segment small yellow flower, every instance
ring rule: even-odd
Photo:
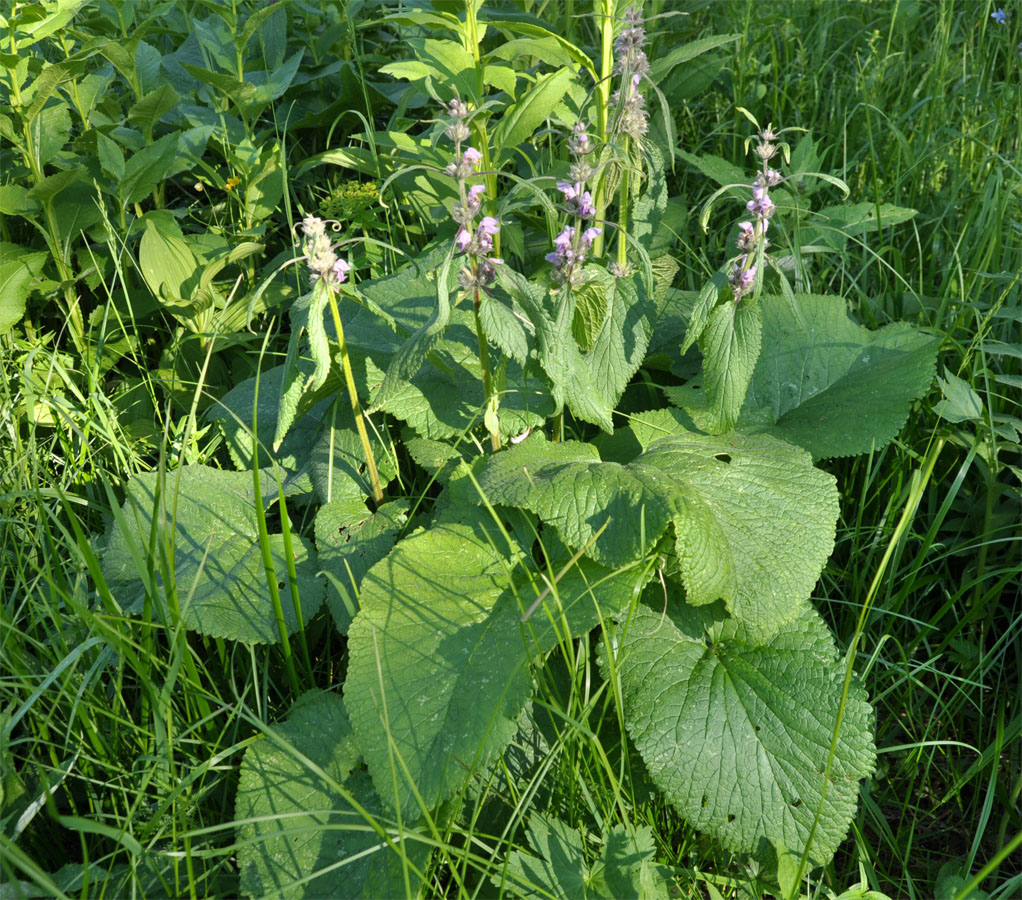
[[[233,190],[236,186],[240,184],[240,178],[236,177],[229,177],[226,182],[226,189],[228,192]]]

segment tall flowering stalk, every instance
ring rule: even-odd
[[[739,223],[740,232],[737,244],[741,254],[735,262],[729,276],[729,282],[736,304],[754,288],[764,252],[769,245],[766,235],[769,227],[769,222],[775,211],[775,205],[769,196],[769,188],[778,185],[782,179],[780,173],[770,167],[770,162],[777,152],[778,148],[776,142],[778,135],[769,124],[758,133],[758,144],[754,151],[761,161],[761,168],[752,185],[753,197],[747,204],[747,209],[754,219]]]
[[[374,501],[379,504],[383,497],[377,466],[368,435],[356,388],[345,339],[344,331],[335,296],[335,287],[344,282],[352,268],[348,261],[337,257],[333,246],[326,232],[326,223],[318,217],[310,216],[303,220],[302,226],[305,239],[304,248],[314,290],[325,290],[336,332],[349,396],[357,430],[362,444],[369,471]]]
[[[624,16],[624,26],[614,40],[614,73],[621,77],[620,88],[611,96],[611,104],[616,110],[614,131],[621,135],[623,152],[627,161],[629,154],[629,145],[632,140],[639,141],[647,133],[648,119],[644,96],[639,89],[642,79],[648,75],[650,67],[644,49],[646,38],[641,7],[629,7]],[[630,189],[630,170],[627,162],[621,169],[618,191],[618,236],[615,274],[623,274],[627,264],[627,245],[628,205]]]
[[[584,122],[579,121],[574,128],[568,145],[572,160],[569,170],[569,180],[557,182],[557,189],[561,192],[564,210],[574,219],[573,224],[566,225],[554,240],[554,252],[547,254],[546,259],[554,265],[552,276],[555,282],[565,285],[568,289],[581,283],[583,279],[581,267],[601,231],[598,227],[586,226],[595,216],[596,210],[591,193],[587,188],[587,182],[596,174],[586,159],[594,148]]]
[[[497,276],[495,267],[504,261],[492,255],[500,224],[493,216],[484,216],[477,222],[486,188],[483,184],[468,185],[468,180],[479,174],[483,153],[471,146],[461,150],[471,134],[467,121],[470,111],[460,99],[456,98],[445,105],[445,110],[452,120],[445,128],[445,133],[455,146],[455,159],[446,167],[446,173],[457,181],[459,197],[450,214],[459,227],[454,240],[456,252],[466,260],[458,273],[458,284],[462,291],[472,296],[474,318],[483,383],[485,406],[484,422],[490,434],[492,450],[499,450],[501,446],[497,416],[499,397],[494,390],[487,342],[480,319],[480,307],[483,294],[487,292]]]

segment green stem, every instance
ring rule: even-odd
[[[485,409],[489,411],[492,395],[492,381],[490,370],[488,347],[481,323],[479,310],[481,301],[479,288],[476,288],[473,295],[473,312],[481,367],[485,401]],[[499,430],[488,430],[491,438],[491,448],[495,452],[501,449]]]
[[[263,503],[259,464],[259,443],[256,439],[253,443],[253,485],[256,514],[257,532],[267,585],[269,589],[274,616],[293,697],[296,698],[301,694],[301,690],[280,597],[280,589],[274,567]],[[253,406],[252,434],[257,435],[257,418],[259,383],[257,378]],[[287,510],[281,509],[282,520],[287,516]]]
[[[628,198],[630,187],[630,172],[627,163],[622,166],[620,172],[618,221],[619,229],[617,244],[617,261],[622,270],[627,262],[627,242],[626,238],[628,222]],[[627,159],[629,148],[629,139],[626,135],[623,139],[623,147],[625,156]]]
[[[601,53],[601,63],[600,78],[596,92],[598,136],[602,147],[608,141],[610,92],[614,64],[613,51],[614,27],[614,0],[603,0],[600,5]],[[601,223],[605,219],[607,203],[605,183],[605,172],[601,171],[596,184],[594,196],[594,203],[596,211],[596,222]],[[603,253],[604,234],[602,233],[593,241],[592,254],[593,258],[601,258]]]
[[[328,299],[339,345],[343,368],[354,418],[369,470],[374,501],[378,504],[382,501],[383,495],[377,467],[365,425],[364,416],[360,405],[347,349],[342,322],[339,313],[333,288],[328,285]]]

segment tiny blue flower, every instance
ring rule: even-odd
[[[997,22],[1001,24],[1006,24],[1008,16],[1003,8],[998,8],[995,12],[991,13],[991,18]]]

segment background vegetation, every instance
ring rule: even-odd
[[[96,547],[134,474],[199,462],[232,468],[221,431],[207,415],[227,391],[288,350],[287,308],[301,291],[293,270],[271,277],[297,250],[293,227],[308,212],[340,220],[360,279],[386,274],[435,238],[438,199],[421,173],[403,174],[379,193],[387,175],[429,150],[399,137],[419,134],[433,102],[380,70],[406,56],[417,29],[386,17],[398,4],[152,2],[72,5],[63,20],[44,4],[17,4],[0,39],[4,84],[0,120],[0,566],[3,601],[0,611],[0,874],[3,896],[236,896],[239,890],[235,799],[241,755],[293,700],[282,649],[190,635],[149,610],[141,617],[121,614],[99,584]],[[865,784],[850,836],[813,890],[820,896],[860,883],[894,897],[1016,896],[1022,887],[1019,845],[1022,774],[1019,391],[1022,386],[1022,11],[1009,9],[1002,23],[984,3],[652,2],[646,8],[652,65],[681,43],[721,33],[740,36],[675,69],[662,83],[682,154],[668,175],[680,290],[698,291],[720,264],[732,225],[730,212],[715,212],[701,229],[698,212],[715,187],[690,160],[711,153],[746,169],[747,108],[763,123],[806,129],[828,171],[877,210],[871,226],[819,252],[804,290],[842,295],[864,325],[907,319],[943,336],[937,380],[895,442],[872,454],[827,463],[842,491],[837,547],[813,596],[844,649],[865,615],[856,668],[876,710],[877,774]],[[657,862],[670,868],[680,896],[759,896],[766,890],[756,870],[697,834],[652,793],[631,814],[652,829]],[[568,822],[615,805],[593,759],[629,751],[610,723],[582,723],[551,761],[543,785],[559,792]],[[203,274],[198,304],[153,279],[145,264],[147,227],[161,218],[188,236]],[[599,27],[587,2],[486,4],[479,17],[536,17],[599,59]],[[456,875],[471,868],[473,829],[463,825],[444,834],[425,891],[433,896],[486,894],[492,884]],[[324,690],[339,685],[346,650],[324,611],[306,627],[311,682]],[[508,256],[539,262],[546,238],[508,238]],[[638,408],[654,386],[642,372],[626,392],[622,408]],[[539,133],[534,162],[547,169],[558,147]],[[918,211],[908,222],[884,224],[884,203]],[[45,60],[56,74],[28,91]],[[651,138],[667,134],[662,114],[653,115]],[[422,472],[407,495],[430,490]]]

